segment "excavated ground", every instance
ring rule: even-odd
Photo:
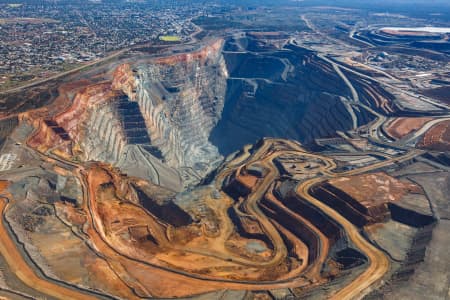
[[[428,130],[419,142],[418,146],[422,148],[427,149],[438,151],[450,151],[450,121],[444,121],[435,125]]]
[[[427,122],[432,120],[432,118],[422,117],[417,118],[397,118],[390,122],[385,131],[392,137],[399,139],[421,128]]]
[[[416,185],[406,182],[400,181],[384,173],[374,173],[356,176],[336,178],[328,181],[322,185],[315,188],[313,193],[317,198],[334,207],[337,211],[341,213],[358,226],[362,226],[376,222],[382,222],[390,216],[391,212],[389,211],[390,203],[394,203],[401,202],[405,195],[414,194],[423,194],[423,191]],[[396,209],[391,206],[391,211]]]
[[[295,139],[307,143],[318,137],[334,136],[337,130],[346,130],[354,128],[352,117],[357,118],[356,123],[360,125],[365,124],[371,120],[372,116],[364,110],[353,110],[347,103],[350,96],[350,91],[342,80],[329,64],[318,58],[313,52],[291,45],[278,48],[274,45],[261,41],[249,36],[229,40],[224,49],[224,55],[229,75],[227,91],[222,115],[217,125],[211,132],[210,141],[219,149],[220,153],[226,155],[241,148],[246,144],[252,144],[262,137],[275,137]]]
[[[298,140],[304,143],[312,142],[315,138],[335,136],[337,130],[345,131],[369,122],[374,116],[363,108],[356,109],[350,104],[351,92],[330,64],[317,57],[313,52],[288,44],[282,46],[278,40],[267,42],[249,34],[245,37],[213,41],[196,51],[189,53],[119,65],[111,75],[111,80],[79,81],[75,84],[66,84],[61,87],[55,106],[24,114],[39,130],[30,141],[30,145],[44,152],[49,150],[67,157],[74,156],[83,161],[95,160],[111,163],[130,175],[146,179],[176,191],[197,183],[218,167],[225,156],[263,137],[278,137]],[[366,82],[355,80],[355,86],[362,91],[369,89],[370,96],[384,99],[373,102],[373,110],[388,108],[383,92],[367,86]]]
[[[401,180],[384,172],[361,174],[343,159],[339,164],[331,157],[309,152],[298,142],[309,143],[320,137],[343,143],[336,133],[365,125],[374,119],[374,112],[393,113],[392,95],[349,72],[338,72],[334,65],[311,52],[288,42],[285,37],[269,32],[245,34],[211,42],[194,51],[158,58],[144,58],[119,64],[108,74],[96,74],[92,69],[87,79],[61,85],[54,105],[35,109],[0,122],[0,141],[5,143],[7,152],[15,146],[22,160],[28,160],[28,166],[20,172],[7,173],[9,184],[4,221],[24,248],[24,253],[39,267],[40,277],[54,283],[55,294],[70,291],[82,298],[87,294],[106,293],[128,299],[155,297],[183,297],[212,292],[216,299],[221,290],[270,290],[274,296],[286,293],[299,298],[318,289],[323,297],[350,298],[378,282],[389,270],[390,260],[373,242],[385,248],[407,267],[422,256],[407,251],[424,250],[435,218],[429,213],[424,191],[411,181]],[[418,129],[425,121],[398,119],[391,124],[392,137],[403,136]],[[423,139],[424,147],[441,142],[448,124],[444,122],[430,129]],[[401,240],[402,249],[396,252],[386,235],[394,235],[397,227],[408,236]],[[403,153],[407,160],[415,156],[400,152],[396,158],[385,153],[377,168],[398,163]],[[360,97],[356,99],[345,77],[352,82]],[[348,162],[360,159],[348,154]],[[4,235],[5,244],[14,244]],[[0,247],[2,251],[18,251]]]

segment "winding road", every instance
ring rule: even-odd
[[[55,284],[38,276],[24,259],[5,227],[4,214],[7,209],[9,201],[6,197],[2,196],[0,199],[0,211],[2,215],[0,219],[0,253],[4,258],[8,264],[12,272],[23,282],[30,287],[42,293],[58,299],[84,299],[89,300],[100,299],[86,293],[72,289],[66,288],[58,284]]]

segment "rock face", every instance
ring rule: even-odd
[[[157,59],[148,63],[140,63],[135,66],[135,94],[128,92],[134,89],[127,86],[127,94],[138,103],[147,128],[152,147],[151,153],[169,165],[181,171],[184,179],[200,178],[215,168],[222,157],[241,148],[246,144],[253,143],[261,137],[280,137],[294,139],[310,143],[314,138],[334,135],[337,130],[347,130],[370,121],[371,117],[367,112],[361,109],[353,109],[349,104],[350,92],[345,84],[329,64],[320,59],[312,52],[291,45],[283,48],[269,47],[249,36],[245,39],[218,41],[196,52]],[[225,51],[234,47],[240,51]],[[229,46],[238,43],[239,47]],[[130,82],[123,78],[121,82]],[[120,74],[128,73],[123,70]]]
[[[220,118],[225,99],[226,81],[228,76],[224,59],[221,53],[223,42],[218,41],[213,44],[204,48],[197,52],[159,59],[155,62],[139,65],[137,69],[136,90],[136,98],[145,121],[154,149],[153,154],[163,159],[168,165],[195,174],[189,174],[200,177],[215,168],[222,159],[217,150],[208,140],[209,134]]]
[[[123,64],[117,67],[113,75],[112,88],[115,90],[121,90],[131,98],[129,99],[135,99],[136,85],[136,81],[134,75],[134,73],[129,64]]]
[[[438,151],[448,151],[450,148],[450,121],[444,121],[435,125],[429,130],[426,133],[419,142],[418,146],[422,148],[427,149]]]
[[[145,122],[140,110],[139,104],[133,101],[121,91],[117,91],[105,97],[100,101],[87,106],[84,113],[84,122],[78,125],[77,130],[78,135],[70,131],[72,136],[76,139],[76,143],[81,148],[83,160],[91,160],[107,162],[119,167],[124,171],[131,175],[151,180],[151,181],[164,186],[169,186],[173,189],[178,190],[181,188],[181,180],[177,171],[166,166],[153,155],[149,152],[155,153],[154,148],[152,147],[150,138],[146,129]]]
[[[246,144],[251,144],[262,137],[277,137],[295,139],[304,142],[310,142],[315,138],[335,135],[336,130],[348,130],[353,128],[355,118],[358,125],[366,123],[370,118],[369,114],[362,110],[354,110],[348,103],[350,92],[342,80],[329,64],[318,58],[314,53],[304,49],[289,45],[281,49],[266,51],[267,47],[260,49],[258,53],[246,52],[247,47],[257,51],[258,44],[249,38],[230,42],[239,45],[238,49],[243,51],[224,51],[230,76],[224,110],[220,121],[213,131],[210,138],[214,145],[219,148],[221,153],[225,155],[237,150]]]
[[[218,167],[223,157],[263,137],[278,137],[310,142],[319,137],[333,136],[337,130],[345,131],[368,122],[372,116],[361,108],[355,109],[350,103],[351,94],[347,86],[331,66],[310,51],[291,45],[265,45],[251,36],[239,39],[217,40],[194,52],[178,54],[167,57],[138,61],[132,64],[122,64],[113,71],[111,80],[89,85],[79,90],[70,106],[63,112],[40,125],[42,131],[36,135],[35,144],[47,149],[53,148],[51,141],[58,138],[60,146],[69,156],[77,154],[80,160],[106,162],[118,167],[128,174],[150,180],[155,183],[177,190],[196,183]],[[235,49],[229,52],[222,49]]]
[[[127,64],[120,65],[113,73],[111,81],[89,85],[79,91],[75,96],[72,103],[66,110],[35,125],[40,130],[30,142],[44,152],[54,147],[56,141],[59,150],[63,149],[67,156],[77,155],[79,159],[86,161],[100,161],[110,163],[131,175],[147,179],[175,190],[180,190],[183,184],[195,183],[219,165],[223,158],[215,147],[208,140],[209,134],[220,118],[223,106],[228,75],[221,52],[223,41],[219,40],[195,52],[156,59],[131,66]]]
[[[34,124],[38,129],[28,143],[42,152],[56,151],[64,156],[74,156],[83,161],[100,161],[110,163],[130,175],[143,178],[175,190],[180,190],[183,185],[178,171],[164,164],[149,152],[154,152],[139,105],[124,93],[129,92],[131,96],[134,91],[134,77],[130,75],[131,69],[127,66],[120,66],[116,71],[112,82],[106,82],[89,85],[79,91],[74,97],[72,104],[64,111],[55,116],[40,121],[36,120]]]
[[[402,181],[390,176],[385,173],[380,172],[332,179],[313,189],[313,194],[329,205],[333,205],[334,208],[358,226],[362,226],[368,223],[382,222],[389,218],[393,203],[400,202],[405,196],[410,194],[421,195],[423,192],[420,187],[412,183]]]

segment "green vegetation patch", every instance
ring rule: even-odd
[[[161,36],[158,38],[162,41],[169,42],[176,42],[181,40],[182,39],[178,36],[164,35],[166,36]]]

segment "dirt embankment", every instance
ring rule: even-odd
[[[30,121],[37,130],[34,135],[30,138],[28,144],[32,147],[42,152],[58,147],[67,155],[72,156],[72,148],[78,146],[82,137],[82,126],[88,115],[87,111],[94,106],[109,102],[116,97],[122,95],[124,92],[133,95],[135,87],[133,73],[129,65],[125,64],[118,66],[113,74],[112,81],[106,81],[95,84],[88,80],[80,80],[75,82],[62,84],[58,89],[59,94],[51,105],[21,115],[21,119],[26,119]]]
[[[346,218],[356,225],[360,227],[370,223],[382,222],[391,215],[387,204],[394,202],[398,202],[406,195],[410,193],[424,193],[419,186],[410,183],[401,181],[384,173],[373,173],[332,179],[313,189],[313,193],[315,197],[333,207],[339,212],[343,214]]]
[[[195,52],[187,53],[180,54],[167,57],[159,58],[154,61],[158,64],[162,64],[173,65],[179,63],[189,63],[195,61],[199,61],[202,63],[213,53],[217,53],[222,48],[224,41],[220,39],[213,43],[204,47],[200,50]]]
[[[425,149],[433,150],[438,151],[450,151],[450,121],[444,121],[435,125],[427,131],[418,144],[418,147]]]
[[[398,118],[391,122],[387,128],[386,127],[386,132],[391,136],[397,139],[403,138],[405,136],[421,128],[427,122],[432,120],[432,118],[422,117],[417,118]]]

